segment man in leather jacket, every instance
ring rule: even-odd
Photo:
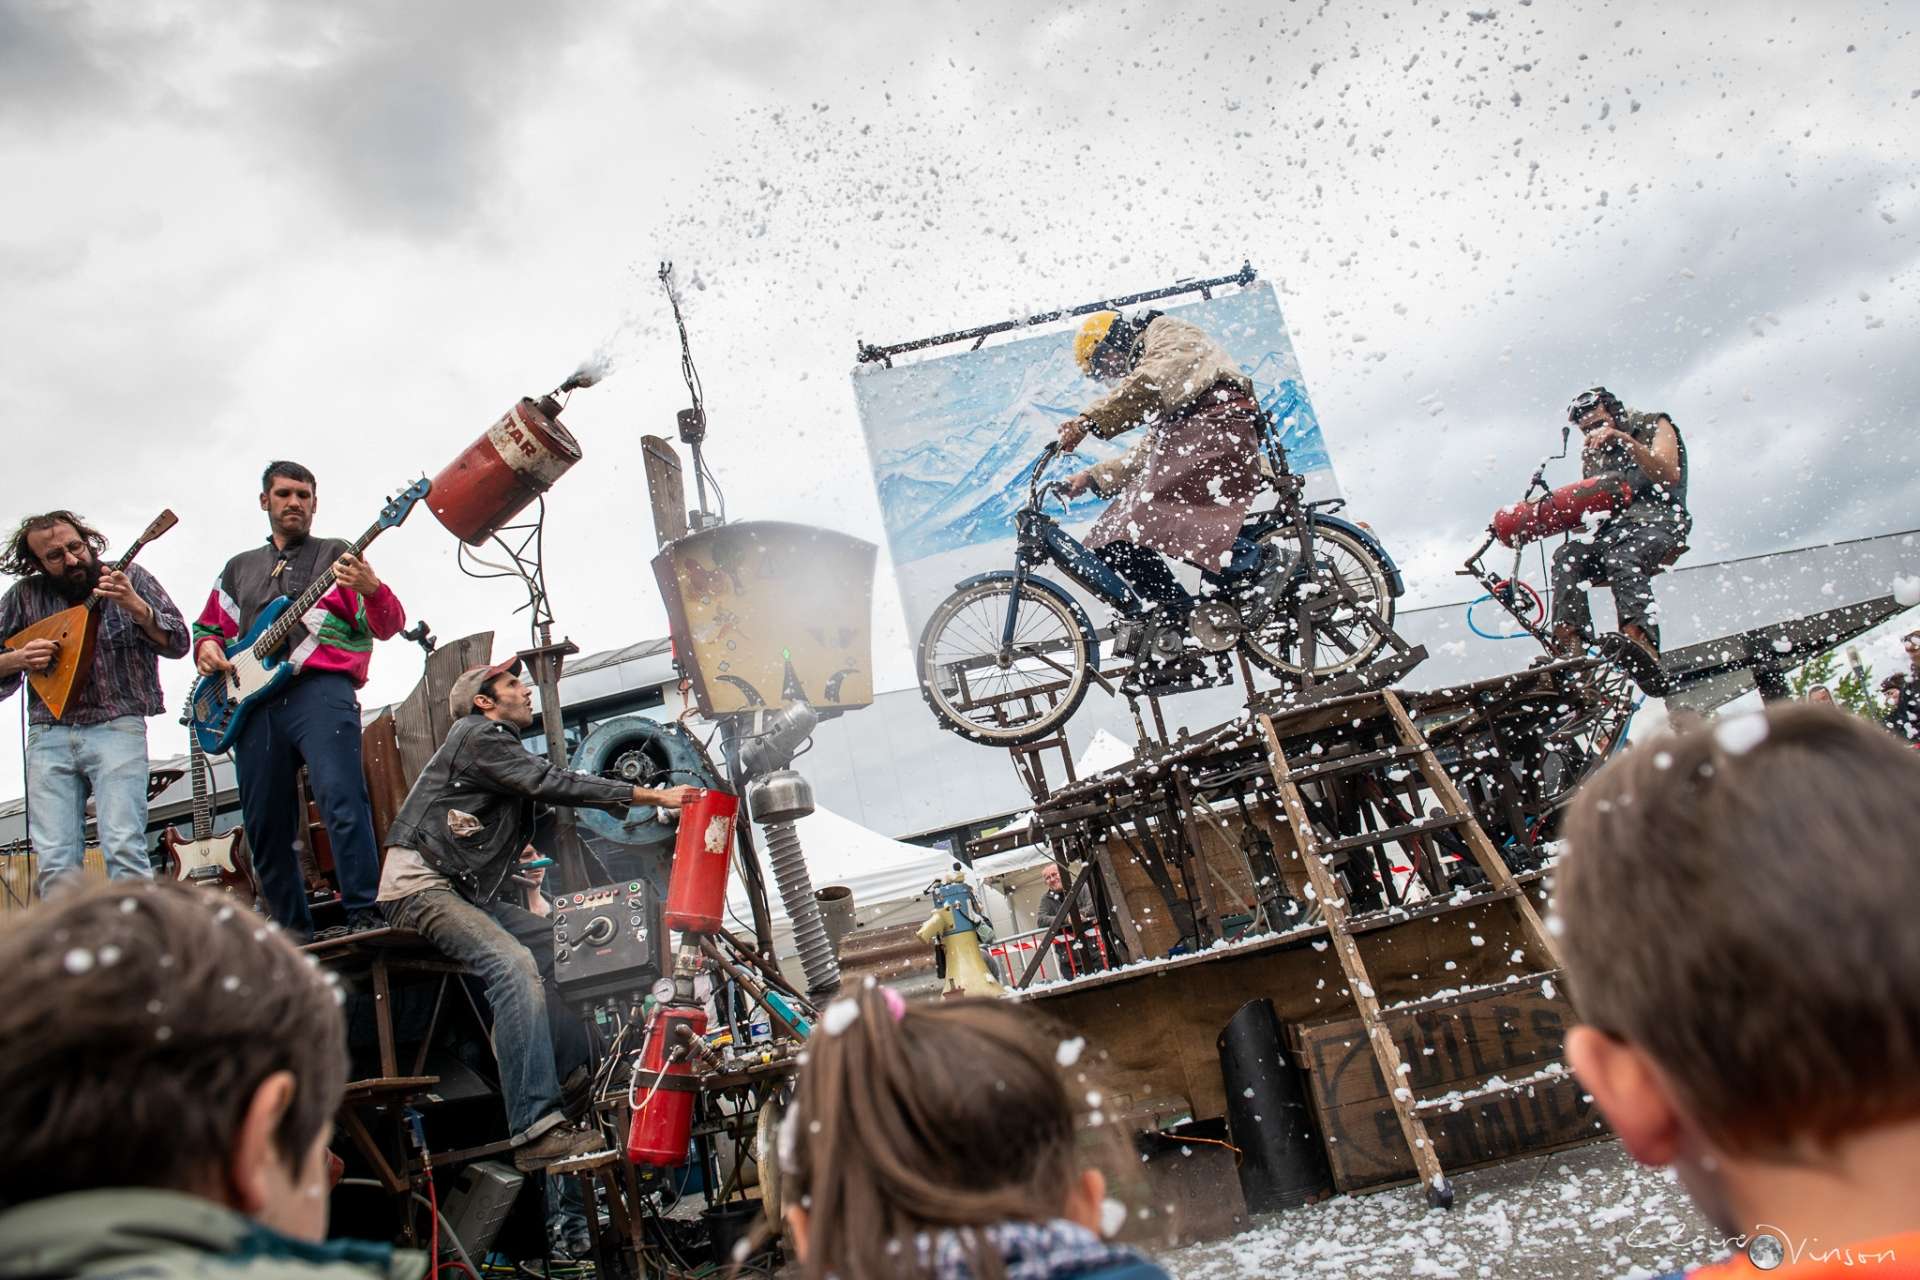
[[[493,1040],[518,1168],[531,1170],[603,1148],[597,1131],[574,1129],[564,1118],[545,980],[553,968],[550,925],[518,904],[518,893],[502,894],[533,831],[537,802],[615,809],[644,804],[678,809],[694,788],[650,789],[555,767],[522,746],[522,734],[533,722],[529,688],[517,677],[522,663],[516,658],[461,673],[450,696],[454,727],[420,774],[390,828],[378,900],[393,927],[412,930],[481,977],[493,1018]]]

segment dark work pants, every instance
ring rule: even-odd
[[[1192,596],[1175,576],[1165,557],[1150,548],[1126,541],[1115,541],[1096,549],[1093,554],[1123,578],[1144,602],[1171,606],[1181,612],[1189,611],[1194,602]],[[1231,559],[1221,574],[1228,576],[1249,573],[1261,564],[1259,545],[1247,537],[1237,537],[1233,545]]]
[[[299,766],[306,765],[313,799],[327,831],[344,905],[349,913],[374,907],[380,870],[372,829],[370,803],[361,764],[361,718],[354,687],[349,677],[332,672],[300,675],[250,710],[233,750],[242,803],[243,821],[260,889],[273,920],[303,938],[313,932],[297,843],[306,841],[306,814],[300,810],[296,781]]]
[[[1672,524],[1646,521],[1614,521],[1603,527],[1590,541],[1569,541],[1555,553],[1552,563],[1553,621],[1589,634],[1592,622],[1585,583],[1603,580],[1610,582],[1620,626],[1638,625],[1658,644],[1657,611],[1650,581],[1667,555],[1682,544],[1682,532]]]
[[[562,1077],[588,1059],[583,1028],[552,987],[553,946],[550,922],[508,902],[494,901],[481,908],[450,890],[427,889],[384,904],[384,914],[393,926],[418,932],[442,953],[468,967],[480,978],[492,1019],[492,1040],[513,1141],[531,1141],[560,1120]]]

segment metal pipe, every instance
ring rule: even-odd
[[[981,340],[990,335],[1105,310],[1115,310],[1139,303],[1198,292],[1210,298],[1212,287],[1230,284],[1245,286],[1251,284],[1257,275],[1250,262],[1244,262],[1235,274],[1202,280],[1186,280],[1167,287],[1038,314],[1019,320],[1009,320],[928,338],[888,345],[857,344],[857,362],[890,361],[893,355],[971,339]]]
[[[702,938],[699,945],[702,952],[720,968],[768,1013],[773,1022],[792,1038],[801,1039],[798,1031],[766,997],[765,989],[741,968],[731,962],[709,938]]]

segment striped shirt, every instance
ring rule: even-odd
[[[189,651],[188,627],[182,615],[155,577],[136,564],[125,571],[137,594],[154,609],[155,619],[167,637],[164,644],[156,645],[129,613],[109,601],[99,605],[100,627],[93,658],[93,668],[57,723],[73,727],[101,724],[120,717],[160,715],[166,710],[159,682],[159,657],[181,658]],[[45,575],[37,573],[17,582],[0,600],[0,638],[11,634],[75,605]],[[50,725],[57,722],[36,692],[29,695],[29,718],[33,724]],[[24,679],[17,673],[0,678],[0,700],[11,695]]]
[[[203,637],[215,637],[227,645],[247,632],[268,605],[282,597],[297,597],[342,554],[352,549],[344,540],[311,538],[282,550],[269,538],[263,546],[238,554],[226,564],[192,630],[196,646]],[[384,583],[367,598],[338,584],[319,599],[294,631],[288,656],[300,672],[336,672],[348,675],[357,688],[365,684],[374,640],[391,638],[405,625],[405,611],[394,593]]]

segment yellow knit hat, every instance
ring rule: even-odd
[[[1077,364],[1084,374],[1091,376],[1094,351],[1106,337],[1121,315],[1115,311],[1101,311],[1087,317],[1074,339],[1074,353]]]

